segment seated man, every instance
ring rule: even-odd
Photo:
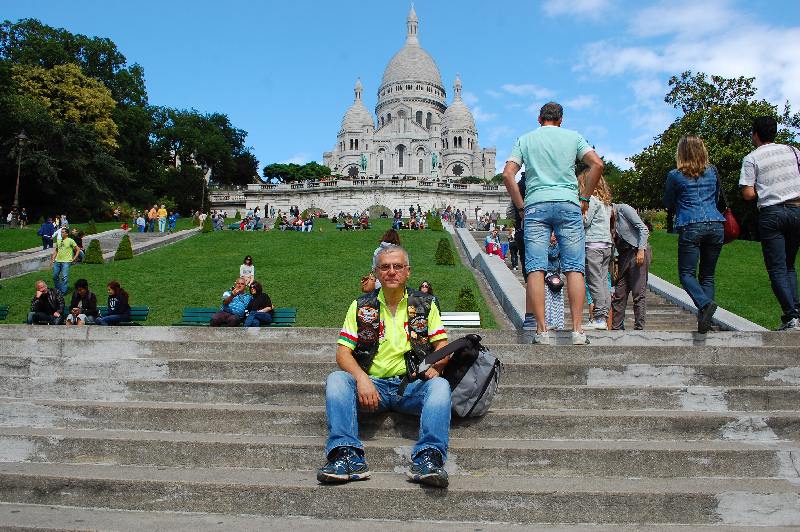
[[[326,408],[329,433],[326,446],[327,464],[318,471],[317,478],[322,484],[366,479],[371,475],[364,458],[364,447],[358,436],[358,411],[375,412],[391,410],[420,416],[420,437],[412,452],[412,465],[407,474],[411,480],[439,487],[448,486],[448,476],[444,468],[448,446],[451,411],[450,387],[448,381],[440,376],[449,359],[442,359],[417,379],[408,383],[405,356],[420,357],[447,344],[447,336],[443,327],[438,307],[432,296],[406,289],[410,268],[407,252],[401,246],[391,245],[381,249],[377,254],[375,271],[381,284],[379,292],[368,292],[351,304],[339,337],[336,360],[341,370],[330,374],[326,384]]]
[[[221,310],[211,316],[210,323],[211,327],[222,326],[234,327],[239,325],[244,317],[248,306],[251,300],[251,295],[248,293],[246,281],[243,277],[238,277],[233,288],[223,293],[223,302]]]
[[[71,313],[66,317],[66,324],[70,325],[95,324],[99,314],[97,303],[96,295],[89,290],[87,279],[78,279],[75,283],[71,301],[69,308]]]
[[[60,291],[56,289],[49,289],[43,280],[37,280],[35,284],[36,291],[34,297],[31,302],[30,311],[27,317],[27,324],[34,324],[45,323],[55,325],[61,322],[64,311],[64,298]]]

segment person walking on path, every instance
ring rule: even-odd
[[[48,217],[46,221],[42,223],[37,233],[41,237],[42,241],[43,250],[45,250],[53,247],[54,235],[56,231],[55,227],[51,218]]]
[[[81,250],[75,241],[69,236],[67,227],[61,228],[61,239],[56,242],[51,258],[51,262],[53,269],[53,278],[55,286],[62,294],[66,294],[68,287],[68,278],[70,266],[77,260]]]
[[[589,207],[584,214],[584,227],[586,231],[586,285],[594,303],[587,328],[606,331],[610,306],[610,294],[608,276],[612,251],[611,220],[612,213],[610,188],[602,176],[598,180],[594,193],[590,195]],[[581,188],[585,188],[586,172],[583,172],[580,177]]]
[[[579,133],[562,128],[563,108],[559,103],[549,102],[541,108],[538,119],[541,127],[520,137],[517,141],[505,165],[503,173],[504,183],[516,208],[524,212],[523,226],[525,245],[525,270],[530,272],[526,289],[526,297],[530,299],[537,325],[534,343],[550,344],[550,339],[545,320],[545,274],[547,267],[550,234],[554,232],[560,248],[562,269],[567,277],[568,296],[573,324],[572,343],[577,345],[589,343],[582,328],[582,317],[584,302],[585,242],[582,213],[588,208],[589,196],[579,196],[575,168],[576,160],[582,160],[589,168],[586,180],[585,194],[592,194],[603,170],[604,164],[598,155]],[[525,164],[526,195],[523,199],[514,177]]]
[[[752,140],[756,149],[743,158],[739,184],[745,200],[756,200],[759,211],[759,231],[765,265],[770,279],[772,289],[782,309],[782,324],[777,330],[800,330],[800,302],[798,298],[797,277],[795,262],[800,244],[800,154],[797,148],[774,142],[777,134],[777,121],[768,115],[754,119],[752,131]]]
[[[715,268],[723,246],[724,234],[723,224],[725,219],[716,207],[721,191],[716,168],[709,163],[707,150],[702,139],[693,135],[686,135],[679,140],[676,153],[676,168],[668,172],[663,202],[665,207],[675,211],[674,228],[678,235],[678,271],[681,285],[691,298],[698,310],[698,332],[705,333],[710,330],[714,313],[718,307],[715,299]]]
[[[163,203],[157,211],[157,215],[159,232],[161,233],[165,232],[168,214],[164,204]]]
[[[151,233],[155,231],[155,226],[156,220],[158,217],[157,205],[153,205],[149,211],[147,215],[148,221],[148,226],[147,230]]]
[[[618,272],[611,303],[612,313],[612,330],[623,330],[628,296],[632,295],[634,310],[634,330],[643,330],[646,322],[646,302],[647,280],[650,264],[652,260],[652,252],[648,245],[649,230],[634,208],[628,204],[612,204],[613,212],[613,223],[614,230],[612,234],[618,255]]]

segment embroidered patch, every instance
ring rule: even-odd
[[[409,306],[407,310],[409,320],[413,319],[416,315],[417,313],[416,308],[413,306]]]
[[[420,334],[424,333],[427,329],[428,325],[428,320],[424,316],[420,316],[410,320],[409,325],[411,331]]]
[[[370,326],[359,331],[359,339],[362,339],[367,342],[373,342],[376,338],[376,330]]]
[[[358,309],[357,317],[364,323],[373,323],[377,320],[379,315],[378,310],[372,307],[362,307]]]

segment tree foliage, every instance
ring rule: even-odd
[[[82,262],[85,264],[103,264],[104,262],[102,250],[98,239],[92,239],[87,249]]]
[[[742,201],[738,188],[738,183],[742,158],[753,149],[750,135],[754,117],[766,115],[774,116],[782,126],[776,142],[795,143],[795,131],[800,123],[800,116],[792,113],[787,101],[782,114],[776,106],[765,100],[755,98],[757,91],[753,78],[740,77],[731,79],[699,73],[685,72],[679,76],[672,77],[669,82],[670,90],[664,100],[682,113],[672,124],[641,152],[631,157],[635,168],[621,173],[618,183],[614,185],[615,199],[642,209],[663,208],[662,199],[667,173],[675,167],[675,153],[679,139],[688,133],[702,137],[708,150],[711,164],[716,166],[736,217],[746,230],[755,222],[755,205]]]
[[[125,234],[122,238],[119,244],[114,257],[114,261],[123,260],[128,260],[133,258],[133,254],[132,245],[129,235]]]
[[[455,312],[475,312],[479,310],[477,301],[474,293],[470,287],[465,286],[460,290],[455,307]]]
[[[435,263],[438,265],[442,265],[455,266],[455,258],[448,238],[440,238],[435,255]]]
[[[312,161],[303,165],[292,163],[275,163],[264,166],[262,175],[269,180],[275,180],[281,183],[287,183],[310,180],[317,180],[325,178],[331,175],[331,171],[328,167]]]

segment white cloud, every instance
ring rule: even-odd
[[[580,110],[585,109],[596,106],[598,102],[596,97],[593,95],[580,95],[576,97],[568,100],[566,100],[563,104],[565,108],[575,110]]]
[[[611,6],[611,0],[548,0],[541,5],[544,12],[547,16],[569,15],[575,17],[587,16],[593,18],[597,17],[608,10]]]
[[[490,89],[489,89],[485,91],[488,95],[496,99],[501,99],[504,95],[502,92]]]
[[[668,85],[654,78],[639,78],[632,81],[629,86],[633,91],[635,98],[637,102],[652,102],[654,99],[663,97],[668,92]]]
[[[472,107],[477,104],[479,100],[477,96],[473,93],[465,90],[462,94],[462,99],[468,107]]]
[[[301,164],[299,165],[305,164],[311,160],[309,154],[305,152],[300,152],[293,155],[289,158],[281,162],[284,164],[290,164],[292,163],[297,164]]]
[[[544,99],[551,98],[555,95],[554,91],[532,84],[502,84],[502,89],[506,92],[516,96],[531,96],[537,99]]]
[[[694,0],[685,0],[680,2],[670,1],[649,7],[635,14],[630,21],[630,29],[634,35],[645,37],[668,35],[673,33],[689,35],[701,35],[710,33],[729,27],[736,22],[738,15],[731,9],[729,0],[705,0],[701,2]]]
[[[488,129],[487,134],[487,139],[490,145],[495,144],[499,140],[505,140],[510,143],[515,133],[515,132],[511,127],[503,125],[497,125],[499,126],[494,126]]]
[[[610,161],[623,170],[631,169],[634,165],[626,159],[634,153],[624,153],[608,149],[601,146],[597,146],[596,151],[599,156],[603,157],[606,161]]]
[[[487,122],[495,119],[498,116],[494,113],[484,112],[480,106],[477,106],[472,109],[472,113],[474,118],[476,122]]]

